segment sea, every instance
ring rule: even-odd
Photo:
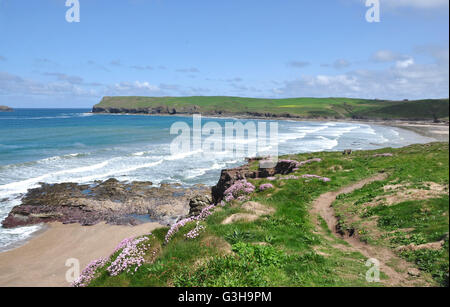
[[[238,166],[245,162],[245,155],[223,148],[215,152],[202,152],[202,147],[188,146],[174,150],[171,146],[181,132],[175,135],[171,128],[175,124],[190,128],[192,134],[204,141],[212,138],[209,130],[194,134],[199,127],[194,125],[193,117],[98,114],[91,113],[89,109],[17,109],[13,112],[0,112],[0,222],[4,219],[14,206],[20,205],[21,199],[29,189],[37,187],[42,183],[57,183],[66,182],[89,183],[110,178],[115,178],[121,181],[150,181],[157,185],[164,183],[178,183],[184,186],[199,184],[214,185],[219,178],[222,169]],[[279,154],[302,153],[307,152],[373,149],[388,147],[400,147],[415,143],[425,143],[433,140],[410,131],[387,126],[354,122],[340,122],[278,121],[203,117],[200,124],[206,127],[225,128],[227,124],[243,123],[266,124],[267,145],[272,146],[269,128],[271,123],[277,123],[276,149]],[[13,247],[27,239],[44,226],[41,225],[11,229],[0,228],[0,251],[4,251]],[[235,136],[235,142],[248,146],[255,141],[255,135],[250,133]],[[221,139],[225,145],[224,134],[215,133],[214,140]]]

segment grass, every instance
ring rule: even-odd
[[[363,119],[394,119],[427,120],[449,119],[449,99],[433,99],[413,101],[396,101],[343,98],[300,98],[278,99],[265,99],[217,96],[175,97],[104,97],[101,102],[93,107],[100,108],[114,108],[120,112],[132,112],[138,109],[150,109],[162,108],[167,111],[161,113],[186,113],[190,114],[195,113],[210,114],[266,116],[313,118],[331,118],[342,119],[346,118]]]
[[[125,273],[115,277],[109,276],[105,268],[100,269],[90,286],[260,286],[381,286],[376,283],[369,283],[365,280],[366,258],[359,253],[348,250],[346,242],[331,235],[324,220],[319,219],[317,225],[310,216],[311,202],[324,192],[335,190],[381,172],[388,173],[387,179],[381,182],[375,182],[340,198],[333,204],[345,227],[371,226],[365,230],[368,242],[393,248],[413,242],[421,244],[438,240],[448,232],[448,191],[437,197],[423,200],[401,201],[389,206],[382,203],[367,209],[366,204],[385,194],[384,186],[399,183],[425,189],[427,181],[448,186],[448,143],[435,143],[424,145],[414,145],[399,149],[382,149],[374,151],[359,151],[349,156],[344,156],[340,153],[324,152],[313,155],[322,158],[322,162],[309,164],[299,170],[298,174],[310,173],[331,178],[331,182],[326,183],[316,180],[299,180],[273,181],[274,189],[251,194],[251,200],[276,209],[273,214],[262,216],[254,222],[238,222],[226,225],[220,223],[232,214],[245,212],[238,201],[219,208],[204,223],[207,229],[194,240],[187,240],[183,235],[196,226],[193,222],[180,230],[167,245],[162,244],[167,228],[156,229],[151,237],[153,249],[157,254],[140,267],[134,275]],[[446,246],[438,251],[403,252],[399,255],[424,272],[433,276],[435,285],[448,285],[448,238]],[[311,158],[311,154],[285,156],[291,159],[304,160]],[[374,153],[393,152],[393,157],[373,158]],[[369,226],[362,224],[349,224],[355,216],[357,222],[374,219]],[[268,181],[260,179],[252,182],[257,186]],[[389,277],[382,274],[382,280]]]

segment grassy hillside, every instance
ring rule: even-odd
[[[291,155],[285,158],[303,161],[314,156],[323,160],[305,165],[293,173],[298,178],[270,180],[266,179],[248,180],[258,189],[248,195],[251,202],[234,200],[213,209],[212,214],[205,219],[189,222],[172,234],[170,242],[164,243],[169,228],[160,228],[136,243],[137,248],[125,251],[120,247],[110,258],[93,267],[91,276],[96,277],[87,283],[91,286],[354,286],[413,285],[448,285],[449,255],[448,247],[449,211],[448,187],[449,181],[449,158],[448,143],[435,143],[424,145],[415,145],[399,149],[382,149],[375,151],[358,151],[349,156],[326,152],[311,154]],[[392,251],[390,259],[383,259],[387,265],[405,278],[400,280],[388,275],[382,268],[381,283],[368,283],[365,278],[368,269],[365,265],[367,257],[353,250],[346,241],[332,233],[323,219],[313,213],[312,202],[325,192],[336,190],[381,172],[386,174],[383,180],[368,184],[353,192],[339,196],[333,205],[339,218],[340,227],[345,231],[351,230],[355,238],[365,242],[379,250],[384,249]],[[108,268],[139,251],[142,257],[141,267],[130,264],[129,269],[114,276]],[[418,244],[434,243],[438,241],[445,245],[434,249],[403,250],[397,249],[413,243]],[[312,174],[327,177],[332,180],[302,179],[303,174]],[[419,269],[420,277],[414,277],[405,273],[405,269]],[[266,182],[274,185],[262,191],[258,187]],[[375,157],[377,153],[392,153],[392,155]]]
[[[230,97],[210,97],[200,96],[198,97],[104,97],[100,103],[94,106],[94,111],[110,111],[116,113],[152,110],[158,113],[191,113],[196,112],[206,114],[252,115],[256,116],[277,117],[326,118],[350,118],[373,119],[422,119],[426,120],[449,119],[449,99],[409,101],[394,101],[341,98],[302,98],[280,99],[265,99]]]

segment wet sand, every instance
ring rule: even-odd
[[[398,123],[394,124],[390,124],[385,124],[387,125],[396,127],[412,131],[423,136],[429,137],[434,139],[437,141],[445,142],[449,142],[449,125],[436,124],[414,123]]]
[[[74,258],[79,260],[81,271],[90,261],[103,257],[108,257],[118,243],[126,238],[148,234],[153,230],[163,226],[157,223],[148,223],[133,227],[108,225],[104,223],[89,227],[83,227],[78,224],[64,225],[60,223],[52,223],[43,231],[24,245],[15,249],[0,254],[0,287],[66,287],[71,285],[66,281],[66,273],[70,268],[65,266],[67,259]]]

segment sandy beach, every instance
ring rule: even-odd
[[[449,142],[449,126],[444,124],[437,124],[415,123],[400,123],[390,124],[386,123],[385,125],[393,126],[396,127],[412,131],[424,136],[432,138],[438,141],[445,142]]]
[[[47,230],[43,231],[23,246],[0,254],[0,287],[66,287],[71,285],[66,281],[66,273],[69,268],[65,266],[67,259],[74,258],[79,260],[81,271],[91,260],[109,256],[119,242],[125,238],[148,234],[153,230],[162,226],[157,223],[148,223],[133,227],[108,225],[104,223],[89,227],[84,227],[77,224],[64,225],[60,223],[53,223],[48,225]]]

